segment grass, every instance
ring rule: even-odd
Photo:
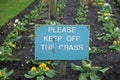
[[[4,25],[6,23],[12,18],[15,16],[27,7],[30,3],[34,1],[35,0],[0,0],[0,27]]]

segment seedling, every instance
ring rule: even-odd
[[[81,0],[83,1],[80,1],[80,5],[77,10],[76,18],[75,19],[77,23],[84,22],[86,22],[87,21],[86,16],[87,18],[88,7],[85,2],[86,1]]]
[[[36,78],[36,80],[44,80],[46,76],[50,78],[54,77],[56,75],[56,71],[52,69],[51,69],[46,65],[48,64],[42,63],[38,66],[40,67],[37,67],[33,66],[30,71],[29,70],[27,74],[24,74],[25,77],[31,79],[32,78]]]
[[[117,51],[120,52],[120,40],[114,40],[112,45],[110,46],[109,47],[109,48]]]
[[[82,62],[81,66],[73,64],[71,64],[71,68],[76,71],[80,73],[78,79],[81,80],[90,80],[88,79],[93,80],[100,80],[100,76],[97,75],[99,74],[103,74],[110,69],[108,67],[104,68],[96,66],[92,66],[92,62],[90,61],[82,61]]]
[[[0,80],[10,80],[10,76],[15,72],[12,70],[8,72],[7,73],[7,68],[3,68],[5,69],[0,69]]]

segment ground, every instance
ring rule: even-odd
[[[90,6],[89,9],[87,18],[87,22],[83,24],[91,25],[90,26],[90,36],[93,40],[90,44],[90,46],[95,46],[103,51],[103,52],[99,54],[97,53],[91,54],[89,59],[92,60],[93,64],[93,65],[97,66],[108,67],[111,69],[106,73],[104,74],[101,80],[120,80],[120,54],[119,52],[108,49],[108,45],[109,45],[113,42],[111,41],[107,42],[105,41],[101,41],[96,39],[96,34],[99,32],[101,32],[100,29],[102,27],[101,23],[98,22],[97,19],[98,14],[97,13],[99,9],[100,8],[96,7]],[[34,40],[32,40],[28,37],[29,35],[34,33],[34,26],[32,25],[28,25],[28,24],[25,26],[28,30],[26,32],[22,32],[19,34],[23,35],[22,39],[21,39],[15,43],[17,43],[17,47],[20,47],[18,48],[13,50],[13,54],[21,60],[18,62],[0,62],[0,68],[2,68],[6,67],[9,69],[14,69],[15,71],[14,75],[10,78],[12,78],[12,80],[36,80],[34,79],[25,79],[23,75],[25,73],[29,70],[32,65],[25,62],[27,61],[34,58]],[[61,24],[70,24],[74,25],[75,24],[76,10],[79,4],[79,0],[66,0],[66,6],[63,10],[63,17],[60,21]],[[74,72],[70,67],[70,63],[80,64],[80,61],[67,61],[67,74],[65,77],[59,76],[56,77],[52,79],[47,78],[46,80],[77,80],[78,78],[79,73]],[[6,25],[0,29],[0,37],[1,37],[0,41],[0,45],[2,44],[4,40],[6,35],[13,29],[10,24],[14,19]],[[116,18],[118,23],[117,25],[120,26],[120,10],[114,3],[113,5],[113,0],[106,0],[106,2],[110,3],[113,11],[116,16],[114,17]],[[38,0],[31,4],[31,5],[28,9],[24,11],[18,16],[15,18],[21,18],[24,13],[29,12],[30,9],[35,9],[32,7],[35,7],[38,3]]]

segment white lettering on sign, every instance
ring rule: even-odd
[[[67,36],[66,39],[66,41],[70,42],[75,41],[79,41],[80,40],[80,36]]]
[[[73,45],[69,45],[65,44],[66,45],[61,44],[60,46],[59,44],[59,49],[62,50],[83,50],[83,45],[82,44],[78,45],[78,44]]]
[[[68,34],[64,36],[60,34],[66,33],[75,34],[76,32],[76,27],[49,27],[47,29],[49,34],[50,33],[56,33],[53,35],[49,35],[43,36],[43,41],[46,42],[51,42],[51,44],[41,44],[41,49],[44,50],[52,50],[56,47],[58,47],[59,50],[63,50],[66,51],[64,50],[70,51],[75,50],[75,51],[79,50],[83,50],[83,44],[59,44],[58,46],[54,46],[54,42],[59,42],[64,40],[66,43],[66,41],[69,42],[76,42],[80,41],[81,37],[76,35],[68,35]],[[58,33],[60,35],[54,35]]]
[[[48,27],[48,32],[59,33],[76,33],[76,27]]]
[[[51,45],[41,44],[42,51],[43,50],[53,50],[54,49],[54,45],[52,43]]]
[[[58,41],[62,40],[62,36],[44,36],[44,41],[53,42],[60,42]]]

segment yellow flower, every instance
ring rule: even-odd
[[[12,43],[13,42],[9,42],[8,45],[11,45]]]
[[[0,76],[2,76],[2,71],[0,71]]]
[[[113,41],[113,45],[116,45],[117,43],[117,41]]]
[[[103,3],[102,2],[98,2],[98,5],[102,5]]]
[[[39,68],[44,68],[48,66],[44,63],[43,63],[39,65]]]
[[[8,43],[10,47],[11,46],[13,48],[15,48],[17,46],[11,42]]]
[[[31,71],[36,71],[36,67],[34,65],[31,69]]]
[[[51,70],[48,68],[50,67],[45,67],[44,70],[45,71]]]
[[[107,13],[102,14],[106,17],[107,15],[108,17],[108,13]]]
[[[120,44],[120,40],[118,40],[117,43]]]
[[[17,46],[14,44],[12,44],[11,47],[14,48]]]

